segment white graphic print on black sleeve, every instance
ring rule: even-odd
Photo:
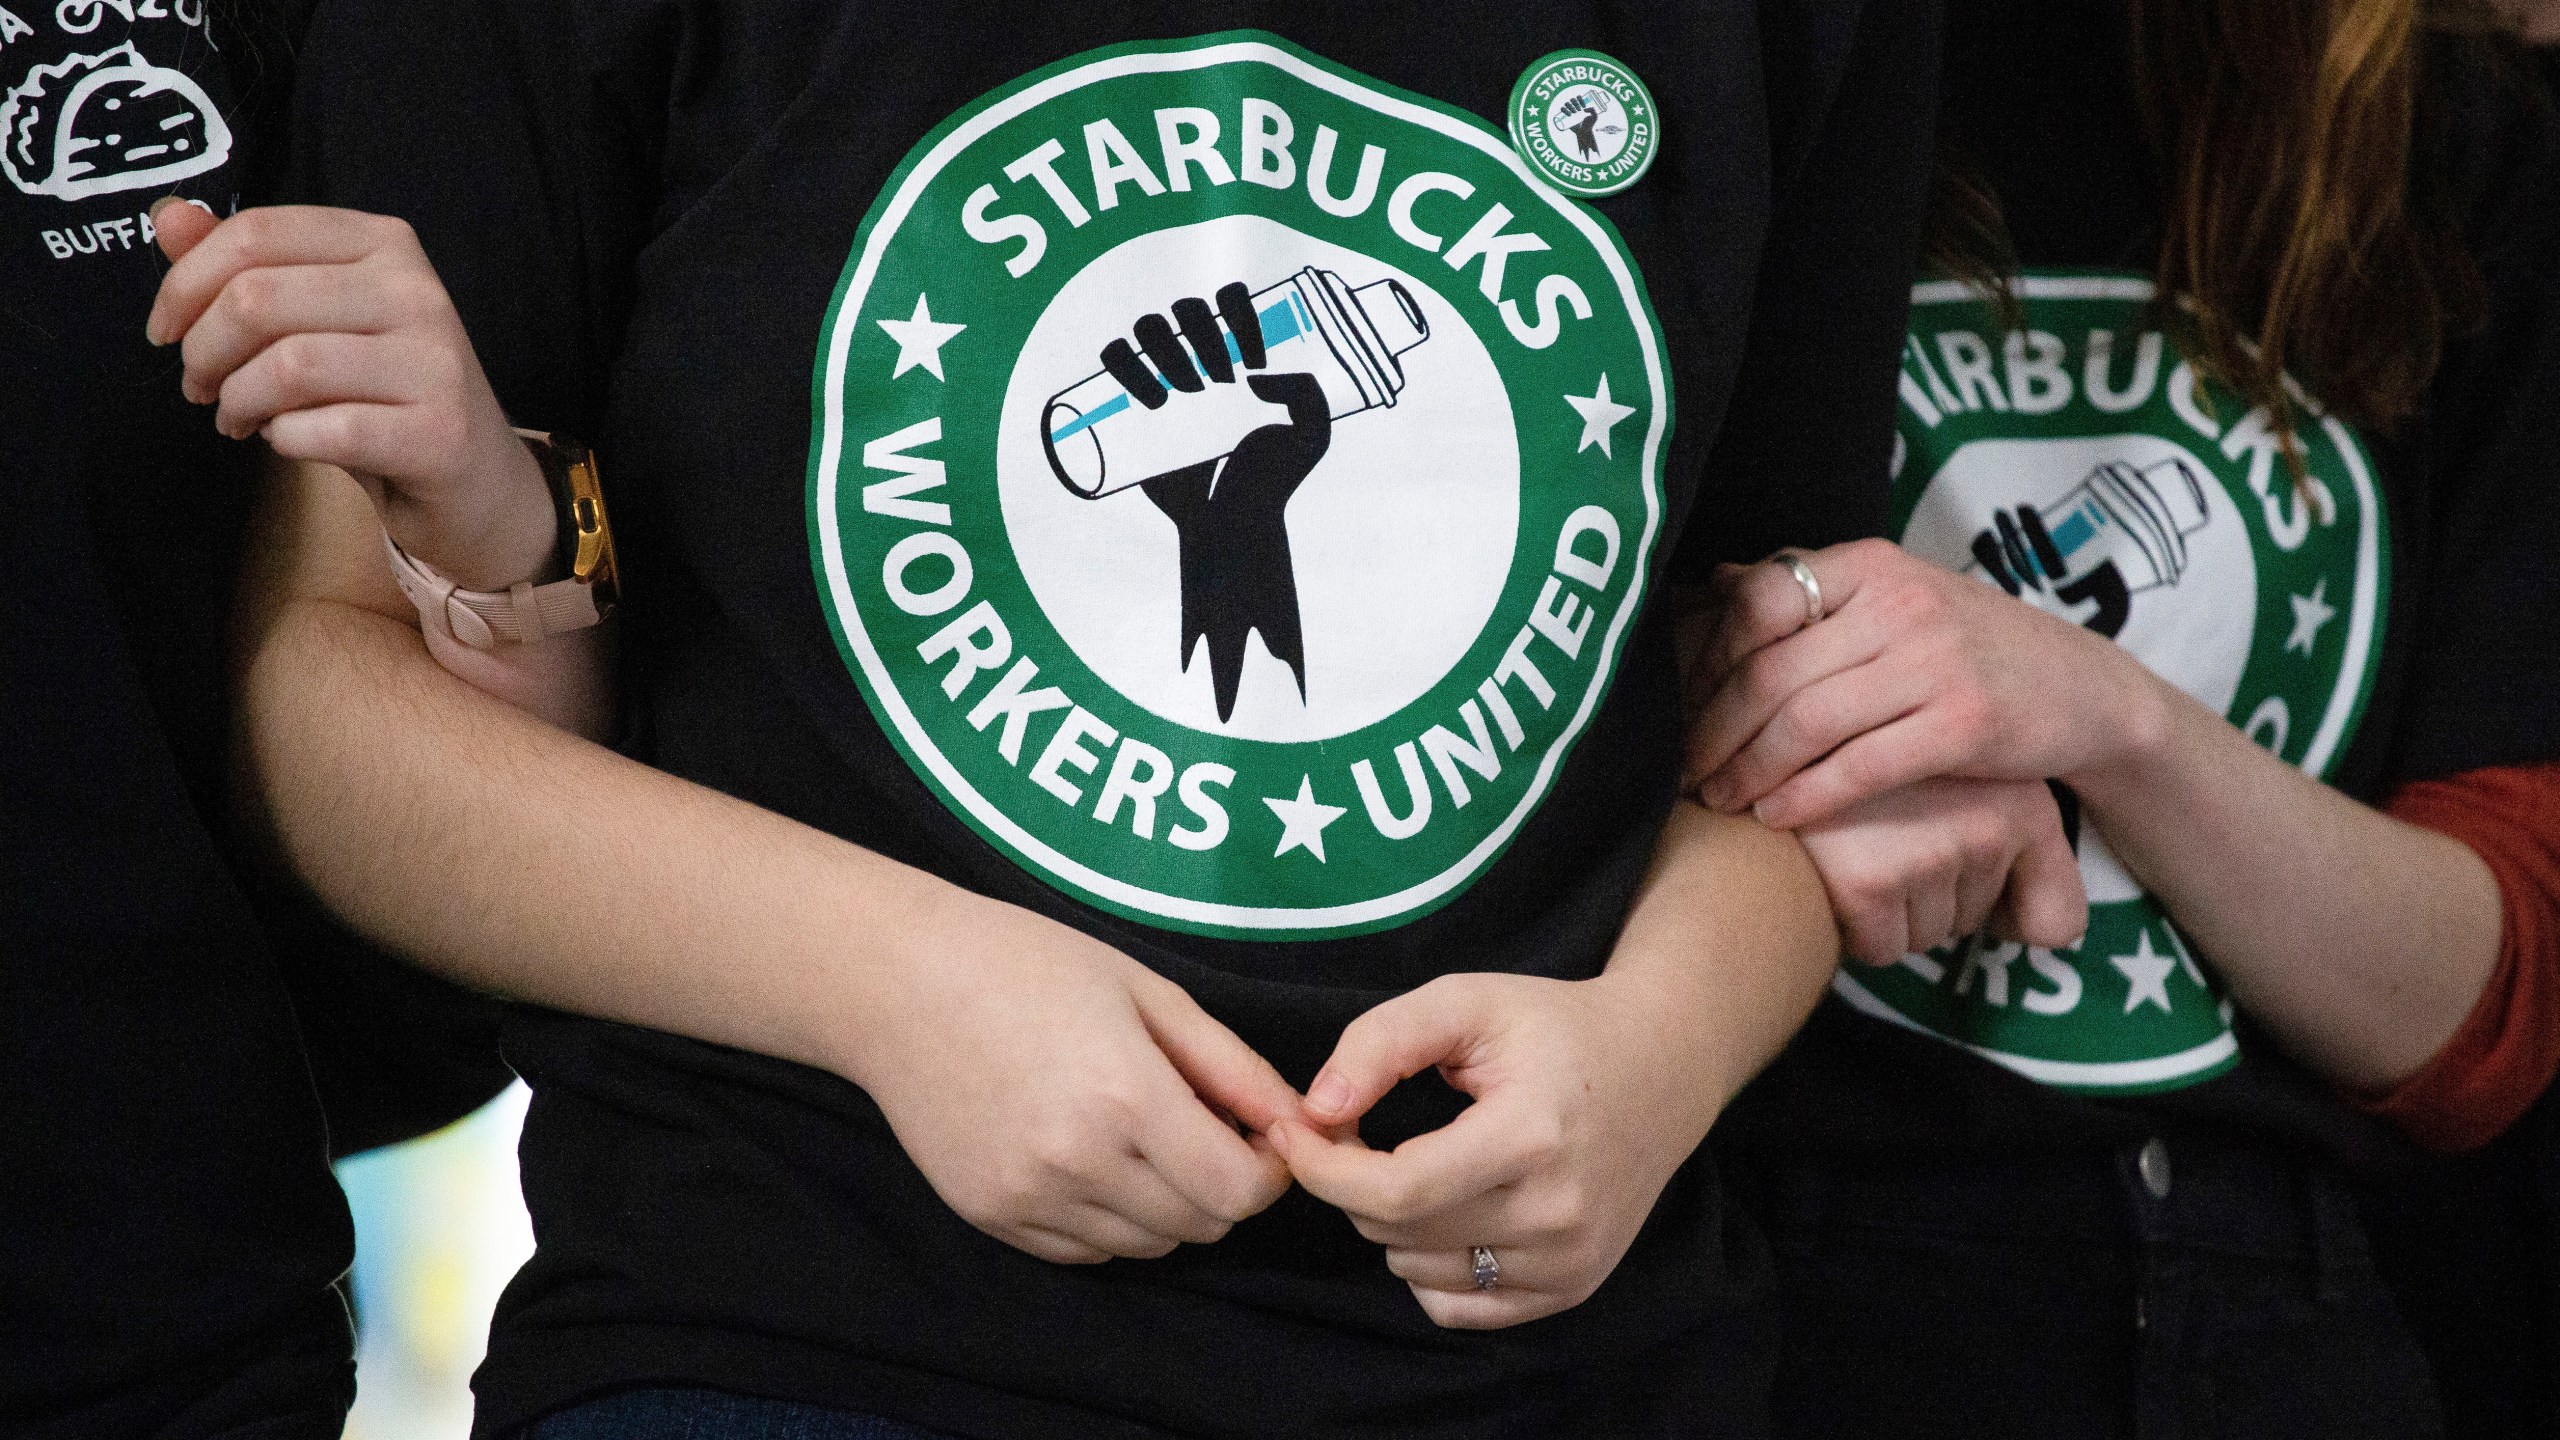
[[[0,101],[0,168],[21,191],[69,200],[169,183],[219,167],[229,155],[231,133],[207,93],[183,73],[148,62],[129,41],[103,53],[71,56],[57,63],[37,66]]]
[[[31,11],[14,0],[0,0],[0,178],[0,241],[12,279],[65,263],[79,264],[148,251],[155,238],[148,207],[173,193],[219,215],[238,206],[231,179],[238,144],[225,112],[232,100],[202,0],[65,0]]]

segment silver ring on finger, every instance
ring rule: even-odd
[[[1500,1262],[1491,1248],[1479,1245],[1472,1248],[1472,1284],[1477,1291],[1491,1293],[1499,1287],[1501,1270]]]
[[[1805,619],[1797,629],[1806,628],[1824,618],[1827,613],[1819,581],[1801,554],[1792,550],[1782,550],[1773,558],[1786,567],[1804,596],[1806,607]]]

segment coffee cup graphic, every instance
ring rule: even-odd
[[[1206,312],[1157,343],[1178,347],[1192,374],[1227,375],[1240,363],[1251,369],[1313,376],[1333,420],[1395,405],[1406,384],[1402,356],[1429,339],[1429,325],[1410,291],[1392,278],[1353,288],[1336,272],[1310,267],[1249,296],[1260,330],[1259,362],[1239,340],[1231,319]],[[1217,461],[1270,418],[1271,406],[1245,385],[1186,386],[1175,380],[1173,388],[1195,391],[1169,407],[1160,383],[1151,400],[1132,397],[1131,386],[1107,366],[1050,396],[1041,411],[1043,449],[1053,473],[1070,492],[1095,500],[1159,477]],[[1160,382],[1173,366],[1138,361]],[[1208,346],[1223,348],[1224,356],[1202,357]]]
[[[2012,511],[1995,512],[1993,526],[1977,533],[1970,548],[1976,564],[1966,572],[1986,575],[2014,597],[2051,590],[2055,599],[2068,605],[2093,600],[2098,609],[2084,624],[2110,638],[2121,630],[2134,593],[2178,584],[2189,564],[2187,539],[2211,521],[2211,510],[2204,482],[2187,462],[2173,457],[2141,468],[2115,460],[2096,465],[2071,491],[2041,506],[2021,504]]]

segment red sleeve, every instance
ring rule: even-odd
[[[2523,1116],[2560,1070],[2560,764],[2485,769],[2403,787],[2390,798],[2386,811],[2401,819],[2459,840],[2479,854],[2497,881],[2503,910],[2500,957],[2479,999],[2459,1030],[2421,1070],[2392,1091],[2362,1103],[2429,1149],[2452,1152],[2484,1146]]]

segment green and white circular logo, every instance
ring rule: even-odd
[[[1508,130],[1518,151],[1550,182],[1577,196],[1596,199],[1621,192],[1641,180],[1659,148],[1659,115],[1649,91],[1629,66],[1595,50],[1569,49],[1547,55],[1532,64],[1515,85],[1508,107]]]
[[[956,114],[911,153],[866,220],[821,333],[808,495],[813,562],[839,648],[884,730],[951,809],[1025,867],[1082,899],[1152,924],[1217,935],[1310,936],[1387,929],[1445,902],[1483,872],[1533,812],[1604,694],[1640,597],[1661,514],[1660,461],[1673,414],[1663,346],[1637,271],[1606,222],[1545,186],[1499,136],[1464,112],[1387,88],[1256,31],[1099,50],[1023,79]]]
[[[1946,281],[1919,285],[1903,364],[1893,512],[1905,547],[2111,638],[2269,750],[2313,776],[2325,776],[2353,733],[2375,673],[2388,584],[2388,530],[2368,457],[2352,430],[2297,391],[2298,437],[2308,477],[2296,483],[2270,415],[2198,376],[2156,324],[2151,281],[2112,274],[2044,274],[2022,278],[2023,328],[2007,332],[1970,288]],[[2148,1091],[2198,1083],[2237,1063],[2231,1008],[2187,937],[2112,855],[2096,826],[2083,826],[2079,850],[2092,916],[2081,948],[2054,952],[1978,937],[1878,970],[1843,971],[1834,988],[1859,1009],[1951,1039],[2036,1080],[2087,1091]]]

